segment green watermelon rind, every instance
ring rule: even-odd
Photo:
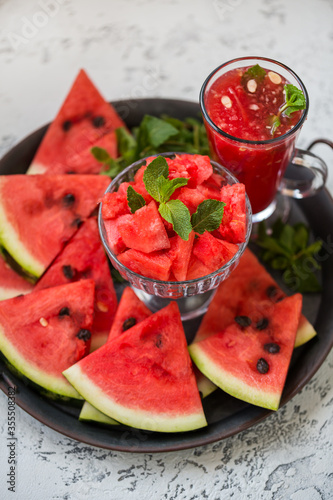
[[[31,290],[21,289],[23,290],[21,290],[17,288],[9,288],[1,287],[0,285],[0,301],[10,299],[22,294],[26,294],[31,292]]]
[[[199,344],[195,343],[188,347],[192,360],[200,371],[220,389],[234,397],[248,403],[272,410],[278,410],[281,396],[279,392],[265,391],[261,388],[257,388],[248,384],[224,370],[207,355]]]
[[[9,221],[5,212],[0,193],[0,242],[2,245],[17,263],[27,272],[38,278],[45,270],[45,266],[31,254],[27,248],[21,241],[17,232]]]
[[[294,346],[295,348],[301,346],[309,341],[317,335],[317,333],[313,326],[305,317],[306,316],[302,316],[301,315],[300,324],[297,331],[295,340],[295,344]]]
[[[207,426],[206,419],[201,411],[193,414],[179,415],[154,413],[140,409],[132,409],[118,403],[109,397],[95,384],[84,374],[77,363],[62,373],[81,395],[86,400],[93,406],[103,413],[123,424],[136,428],[150,431],[163,432],[182,432],[194,430]]]
[[[82,421],[94,422],[106,424],[111,425],[119,425],[119,422],[116,421],[112,418],[108,416],[101,412],[93,406],[87,401],[85,401],[83,405],[79,416],[79,420]]]
[[[76,399],[82,399],[79,393],[67,382],[65,378],[53,376],[33,365],[21,355],[15,347],[6,337],[5,331],[2,325],[0,323],[0,350],[10,364],[24,376],[42,388],[58,395]]]

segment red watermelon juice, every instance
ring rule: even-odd
[[[264,59],[242,58],[222,65],[209,76],[201,89],[200,102],[213,158],[234,173],[240,182],[244,183],[251,203],[255,221],[264,219],[275,210],[275,196],[283,176],[294,151],[296,138],[307,113],[308,100],[306,98],[306,109],[293,111],[289,116],[281,111],[286,101],[285,86],[291,83],[302,90],[307,98],[305,87],[293,72],[279,63]]]

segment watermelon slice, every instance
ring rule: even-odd
[[[84,222],[77,232],[65,247],[52,264],[36,284],[35,290],[59,285],[77,281],[81,279],[93,279],[95,283],[94,321],[91,330],[92,334],[91,343],[91,350],[94,350],[104,344],[108,336],[115,314],[117,307],[117,298],[110,272],[109,265],[100,240],[96,217],[93,217]]]
[[[190,260],[195,234],[193,230],[189,235],[188,241],[183,240],[178,234],[170,238],[170,250],[166,253],[167,257],[171,260],[171,270],[176,280],[181,281],[185,281]]]
[[[252,404],[274,410],[278,409],[292,354],[302,306],[302,294],[296,294],[275,304],[269,304],[256,310],[253,302],[252,306],[253,316],[237,316],[232,324],[223,330],[199,342],[192,344],[189,348],[190,355],[197,366],[204,374],[208,378],[221,389],[235,397]],[[256,313],[262,314],[259,320]]]
[[[108,342],[122,334],[152,314],[150,310],[145,305],[136,295],[130,287],[126,287],[123,292],[117,310],[108,338]],[[97,422],[112,425],[118,425],[119,423],[99,411],[86,401],[83,406],[79,416],[80,420]]]
[[[124,123],[111,105],[107,103],[89,78],[84,70],[81,69],[56,117],[49,127],[27,172],[29,174],[66,174],[70,173],[83,174],[99,174],[103,165],[91,155],[91,147],[96,146],[106,149],[112,158],[117,157],[117,142],[115,128],[124,127]]]
[[[67,381],[61,373],[86,355],[89,348],[91,327],[93,318],[94,290],[94,282],[90,280],[83,280],[75,283],[37,291],[0,302],[0,350],[12,366],[22,374],[40,387],[59,395],[77,399],[81,399],[78,393]]]
[[[0,176],[0,241],[15,261],[27,272],[37,277],[42,274],[77,229],[79,224],[91,214],[109,184],[109,179],[103,175],[47,176],[9,175],[11,176]]]
[[[195,337],[194,342],[199,341],[225,328],[233,322],[235,316],[243,314],[248,306],[249,301],[264,301],[268,299],[272,302],[282,299],[286,296],[272,277],[260,263],[253,253],[247,248],[241,258],[237,267],[225,281],[220,284],[214,297],[200,325]],[[301,315],[295,343],[295,347],[300,346],[314,337],[316,333],[313,327],[305,317]]]
[[[0,252],[0,300],[3,300],[14,297],[21,294],[25,294],[29,292],[33,289],[33,284],[28,281],[13,270],[2,255]]]
[[[218,230],[221,234],[222,238],[232,243],[240,243],[245,241],[246,233],[246,207],[245,188],[244,184],[239,183],[231,185],[226,185],[221,188],[221,196],[220,200],[225,203],[224,212],[221,225]]]
[[[85,399],[102,412],[120,422],[141,429],[165,432],[176,432],[193,430],[207,425],[195,379],[192,365],[187,349],[186,339],[178,307],[175,302],[171,302],[168,306],[152,315],[111,341],[70,368],[64,371],[65,376]]]
[[[132,249],[128,249],[117,257],[122,264],[135,273],[140,274],[149,278],[167,281],[170,275],[171,261],[167,255],[161,252],[153,252],[148,254]]]

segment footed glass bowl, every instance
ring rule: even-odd
[[[103,205],[100,204],[98,220],[101,239],[112,264],[119,272],[124,279],[128,281],[137,295],[153,313],[164,307],[172,300],[177,300],[181,314],[182,320],[192,319],[204,313],[207,309],[219,284],[226,279],[237,265],[249,241],[252,227],[252,216],[251,205],[246,195],[246,241],[240,244],[237,253],[223,266],[212,273],[197,279],[185,281],[163,281],[146,277],[130,270],[119,261],[116,254],[112,251],[108,243],[106,231],[101,210]],[[113,179],[106,192],[116,192],[122,182],[133,182],[135,173],[147,161],[143,159],[134,163]],[[220,175],[223,179],[224,184],[231,185],[239,181],[225,168],[216,162],[211,161],[214,172]],[[171,158],[182,153],[163,153],[162,156]]]

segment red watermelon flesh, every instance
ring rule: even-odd
[[[124,290],[119,303],[111,329],[108,336],[108,341],[112,340],[142,321],[151,315],[152,313],[146,306],[137,296],[131,287],[126,287]]]
[[[102,216],[104,220],[114,219],[122,215],[129,214],[130,212],[128,205],[127,200],[126,194],[118,192],[111,192],[113,193],[107,192],[109,193],[105,193],[102,199]]]
[[[14,297],[18,295],[27,293],[31,291],[33,287],[32,283],[31,283],[21,276],[15,271],[13,270],[0,253],[0,300],[8,299]]]
[[[107,242],[110,248],[115,255],[117,255],[125,250],[126,250],[126,246],[119,232],[116,219],[109,219],[105,220],[104,219],[104,223],[105,229]]]
[[[244,184],[239,183],[231,185],[226,185],[221,188],[221,195],[220,200],[226,203],[223,214],[222,223],[218,230],[220,233],[223,239],[233,243],[240,243],[245,240],[246,232],[246,211],[245,188]]]
[[[99,237],[98,227],[96,218],[94,217],[84,222],[77,232],[54,261],[35,286],[35,290],[64,284],[88,278],[94,280],[95,284],[94,319],[91,330],[92,334],[91,343],[91,349],[93,350],[104,344],[106,340],[113,322],[117,307],[117,299],[107,259]]]
[[[226,328],[189,347],[190,354],[197,367],[215,384],[226,392],[249,403],[274,410],[278,409],[292,354],[302,306],[302,297],[299,293],[271,305],[258,311],[252,302],[252,315],[237,317],[239,322],[235,321]],[[239,318],[247,318],[252,324],[242,324]]]
[[[193,255],[199,259],[204,264],[211,269],[211,272],[222,267],[227,262],[238,252],[238,245],[222,241],[216,238],[209,232],[205,231],[204,233],[198,236],[193,245]]]
[[[68,368],[86,355],[89,349],[90,333],[93,317],[94,291],[94,282],[90,280],[84,280],[74,283],[36,291],[0,302],[0,348],[2,353],[13,366],[26,377],[39,386],[51,392],[61,395],[81,399],[78,394],[62,375],[62,371]]]
[[[196,342],[208,337],[226,327],[233,322],[235,316],[242,315],[244,310],[248,307],[248,303],[253,301],[260,302],[268,300],[273,303],[285,297],[285,293],[281,290],[273,278],[259,262],[253,253],[247,248],[241,258],[238,265],[226,280],[220,284],[214,297],[210,304],[207,312],[203,318],[194,340]],[[301,315],[299,326],[295,342],[295,347],[299,346],[311,339],[316,333],[314,329],[304,315]]]
[[[178,234],[170,238],[170,249],[167,253],[167,255],[171,261],[171,270],[177,281],[186,281],[187,272],[192,251],[195,234],[192,230],[187,241],[183,240]]]
[[[175,302],[171,302],[168,306],[145,319],[82,360],[64,372],[66,377],[88,402],[104,413],[117,421],[137,428],[163,432],[178,432],[192,430],[207,425],[204,415],[200,397],[197,387],[192,365],[187,349],[186,339],[178,307]]]
[[[66,174],[70,173],[85,174],[96,174],[100,173],[102,166],[91,154],[91,147],[96,146],[101,147],[107,150],[112,158],[117,156],[117,142],[115,129],[126,126],[113,107],[107,103],[90,79],[84,70],[80,70],[66,98],[54,120],[49,127],[28,170],[28,174]]]
[[[169,239],[160,215],[157,208],[155,201],[153,201],[137,210],[134,214],[124,215],[117,219],[117,227],[122,239],[127,247],[133,249],[146,253],[154,252],[164,249],[170,248]]]
[[[171,261],[167,255],[161,252],[153,252],[148,255],[137,250],[129,249],[124,252],[117,257],[122,264],[134,272],[145,276],[149,278],[156,279],[163,281],[167,281],[170,275]]]
[[[55,176],[27,175],[0,176],[0,241],[15,261],[27,272],[38,277],[42,274],[66,243],[77,230],[79,224],[93,212],[110,182],[106,176],[98,175]]]

